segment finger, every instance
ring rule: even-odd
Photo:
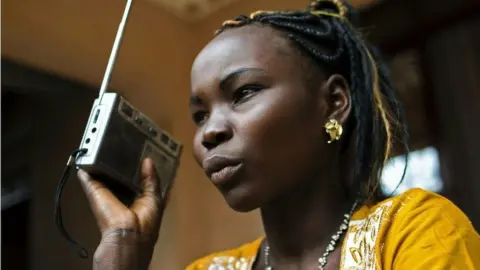
[[[161,191],[157,172],[153,163],[153,161],[148,158],[143,161],[141,169],[141,174],[142,178],[141,183],[142,189],[142,193],[139,198],[137,198],[130,208],[137,216],[142,226],[156,226],[156,223],[160,222],[162,211],[163,205],[163,201],[161,197]]]
[[[100,182],[95,180],[91,178],[89,174],[82,170],[79,170],[77,174],[80,180],[81,185],[85,193],[88,200],[93,213],[97,221],[99,227],[101,231],[105,230],[108,226],[109,222],[112,222],[112,219],[118,218],[127,209],[105,185]]]
[[[142,192],[144,196],[156,197],[160,197],[161,195],[161,190],[160,186],[158,173],[156,169],[152,159],[148,158],[143,161],[141,170],[142,186]]]

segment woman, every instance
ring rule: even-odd
[[[245,212],[260,208],[266,237],[231,250],[216,253],[193,262],[187,269],[472,269],[480,269],[480,243],[479,236],[466,216],[448,200],[438,195],[419,189],[410,190],[401,195],[382,201],[377,198],[376,192],[382,168],[390,154],[393,138],[407,139],[401,112],[386,71],[373,51],[350,24],[350,10],[341,1],[314,1],[305,11],[285,12],[260,11],[225,22],[212,41],[203,49],[194,62],[191,77],[192,88],[191,107],[193,119],[198,128],[194,140],[195,157],[233,210]],[[102,240],[95,254],[94,269],[147,269],[159,231],[164,203],[161,198],[151,162],[147,159],[143,165],[144,192],[129,209],[99,183],[80,170],[79,175],[102,232]]]

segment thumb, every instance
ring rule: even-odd
[[[152,159],[147,157],[142,163],[141,172],[141,181],[142,197],[155,197],[161,198],[161,193],[160,180],[156,169]]]
[[[158,175],[153,162],[149,157],[143,161],[141,169],[141,186],[142,192],[138,198],[134,202],[130,209],[136,214],[139,219],[139,223],[150,222],[153,220],[158,220],[161,218],[161,214],[163,207],[163,200],[161,194],[161,190]]]

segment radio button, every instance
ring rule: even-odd
[[[132,117],[134,113],[133,107],[132,109],[128,104],[124,103],[122,103],[121,107],[121,111],[126,115],[129,117]]]
[[[148,130],[153,136],[157,136],[158,132],[153,128],[151,126]]]
[[[141,124],[142,124],[143,120],[138,116],[137,115],[134,119],[136,123]]]

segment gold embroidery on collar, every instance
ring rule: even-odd
[[[349,229],[345,237],[342,253],[341,265],[340,269],[354,270],[353,269],[372,270],[376,268],[377,259],[375,252],[375,248],[379,231],[385,215],[388,211],[392,204],[392,201],[388,201],[380,206],[372,213],[368,215],[365,219],[359,220],[352,220],[349,225]]]
[[[253,258],[240,257],[230,256],[217,256],[219,257],[214,257],[206,269],[211,270],[247,270],[251,269],[253,262]]]

